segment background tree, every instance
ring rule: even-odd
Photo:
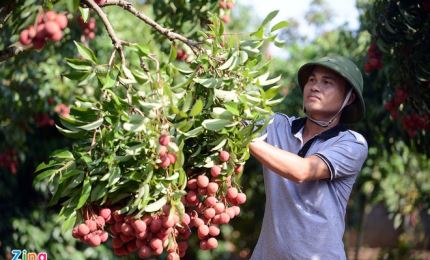
[[[293,20],[283,33],[286,43],[287,59],[272,57],[271,74],[282,76],[279,93],[288,97],[273,110],[303,116],[300,89],[296,87],[295,74],[299,66],[310,59],[331,53],[342,54],[351,58],[362,68],[365,81],[366,119],[353,128],[364,134],[369,143],[369,158],[354,188],[347,213],[347,228],[361,231],[366,215],[375,204],[382,203],[387,207],[395,226],[401,234],[398,248],[382,251],[381,257],[390,258],[413,254],[415,249],[428,247],[428,224],[422,220],[428,219],[429,198],[428,127],[428,75],[426,47],[428,43],[428,1],[357,1],[361,26],[357,32],[345,26],[328,30],[329,12],[324,1],[313,1],[308,15],[317,35],[311,39],[299,34]],[[47,159],[49,153],[60,148],[72,149],[78,142],[63,137],[53,125],[70,112],[70,106],[76,101],[75,97],[98,100],[102,92],[99,86],[112,54],[112,35],[108,33],[103,22],[95,12],[88,9],[77,11],[80,1],[53,1],[20,0],[2,2],[0,9],[0,61],[1,88],[0,109],[0,179],[1,200],[0,249],[6,258],[13,247],[36,251],[44,248],[53,258],[100,259],[112,257],[111,249],[103,246],[94,249],[74,240],[70,233],[62,233],[56,214],[60,204],[47,208],[54,186],[43,182],[32,186],[36,166]],[[250,8],[235,7],[234,12],[217,1],[188,1],[162,1],[132,2],[138,10],[163,26],[199,42],[207,36],[200,31],[205,31],[210,23],[210,12],[226,21],[225,37],[214,36],[219,43],[225,38],[227,45],[218,47],[227,49],[246,39],[253,21],[244,18],[255,16]],[[212,258],[231,258],[232,254],[247,258],[258,239],[259,229],[250,227],[260,227],[264,208],[264,190],[261,170],[255,160],[249,160],[241,179],[241,184],[248,198],[240,217],[221,227],[222,239],[217,250],[211,252],[198,250],[196,237],[192,242],[195,246],[188,251],[189,257]],[[174,48],[170,47],[170,41],[132,15],[107,2],[103,10],[110,21],[116,36],[124,45],[124,55],[136,71],[140,69],[142,52],[164,57],[163,62],[171,61],[185,71],[195,55],[191,47],[181,41],[175,41]],[[40,51],[19,42],[23,31],[34,25],[42,11],[52,10],[66,15],[69,24],[61,32],[62,38],[57,43],[54,37],[46,42]],[[86,51],[79,53],[73,40],[88,46],[100,62],[89,71],[87,64],[63,58],[79,57],[84,59]],[[146,55],[145,63],[150,71],[154,71],[156,64]],[[114,60],[118,65],[122,62],[120,51],[117,47]],[[139,54],[126,44],[140,42]],[[357,239],[357,250],[365,241]],[[346,247],[355,246],[346,241]]]

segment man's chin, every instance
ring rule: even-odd
[[[337,112],[327,113],[320,113],[323,111],[319,110],[308,110],[308,108],[306,108],[306,114],[307,116],[312,118],[313,119],[321,121],[329,121],[336,113]]]

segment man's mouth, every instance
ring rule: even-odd
[[[309,95],[308,98],[308,99],[312,99],[319,100],[321,99],[317,96],[313,95]]]

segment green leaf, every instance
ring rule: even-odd
[[[52,153],[51,156],[52,157],[62,159],[69,159],[73,160],[74,158],[73,154],[70,151],[62,149],[61,150],[57,150]]]
[[[149,204],[145,207],[145,211],[148,212],[154,212],[160,210],[167,202],[167,198],[168,197],[164,196],[162,197],[156,201],[150,204]]]
[[[62,75],[65,77],[72,80],[79,81],[83,81],[89,77],[90,75],[91,74],[87,71],[77,71],[73,70],[75,71],[68,72]]]
[[[279,85],[275,85],[277,86],[274,86],[267,90],[265,93],[267,99],[271,99],[275,97],[275,96],[279,94],[279,89],[283,86]]]
[[[260,86],[268,86],[274,84],[280,80],[281,79],[281,75],[280,75],[277,77],[271,79],[267,79],[267,77],[265,78],[264,76],[268,75],[267,73],[261,76],[262,77],[257,78],[257,82],[259,85]]]
[[[46,170],[53,167],[60,167],[64,165],[63,163],[59,163],[59,162],[55,160],[52,160],[47,163],[47,164],[43,162],[38,165],[34,173],[36,173],[40,172],[44,170]]]
[[[279,12],[279,10],[275,10],[271,12],[264,18],[264,19],[261,25],[261,27],[263,27],[272,21],[275,16],[276,18],[276,16]]]
[[[284,40],[279,40],[281,39],[276,38],[274,42],[275,46],[277,46],[279,48],[284,48],[286,43]]]
[[[170,63],[176,60],[177,56],[177,51],[175,46],[173,44],[170,49],[169,60]]]
[[[218,36],[222,36],[224,32],[224,23],[220,22],[219,24],[218,22],[219,26],[217,33]]]
[[[79,126],[76,128],[82,129],[88,131],[93,130],[101,126],[104,120],[105,119],[101,118],[97,120],[96,121],[85,125]]]
[[[131,80],[135,80],[133,73],[124,65],[122,65],[122,70],[127,78]]]
[[[148,56],[151,52],[148,45],[146,44],[133,44],[132,46],[137,48],[137,51],[138,49],[140,55],[143,56]]]
[[[192,104],[194,94],[193,91],[189,91],[186,95],[184,101],[184,103],[183,103],[181,111],[185,113],[189,110]]]
[[[228,140],[228,138],[222,138],[220,142],[214,147],[209,151],[215,151],[220,149],[224,147]]]
[[[80,4],[80,0],[72,0],[70,1],[64,1],[66,2],[67,10],[71,13],[75,13],[77,11]]]
[[[65,187],[66,187],[64,182],[62,183],[61,183],[57,186],[53,196],[50,201],[49,204],[49,206],[52,206],[58,203],[58,201],[63,195],[63,191],[65,191]]]
[[[250,36],[255,37],[257,37],[259,39],[263,39],[264,35],[264,27],[259,27],[259,29],[255,32],[251,33]],[[247,51],[251,50],[253,49],[248,48],[244,49]],[[259,52],[257,48],[257,53]],[[255,53],[255,48],[254,51]]]
[[[204,104],[202,100],[200,99],[198,99],[194,104],[189,114],[190,117],[191,115],[191,117],[199,115],[202,111]]]
[[[207,129],[213,131],[217,131],[222,129],[233,122],[229,121],[231,120],[219,119],[207,119],[202,122],[202,126]]]
[[[289,22],[287,21],[282,21],[280,22],[279,22],[275,25],[272,27],[271,32],[273,32],[280,29],[287,27],[289,24]]]
[[[99,182],[93,190],[92,188],[90,201],[96,201],[100,199],[104,196],[105,196],[106,192],[107,192],[106,187],[106,183],[102,182],[100,182],[100,184]]]
[[[58,168],[56,169],[54,169],[46,170],[37,175],[34,181],[35,182],[39,182],[48,177],[49,177],[54,174],[58,172]]]
[[[194,78],[193,81],[202,85],[207,88],[215,88],[220,87],[222,83],[222,79],[214,78],[202,79],[204,78]]]
[[[180,190],[181,188],[182,190],[186,188],[187,182],[187,178],[186,173],[183,169],[182,167],[180,168],[179,169],[179,181],[178,181],[180,186]]]
[[[176,171],[173,175],[165,177],[164,180],[168,181],[172,181],[178,179],[179,175],[178,171],[177,173]]]
[[[189,138],[191,137],[195,137],[202,133],[204,130],[205,129],[201,126],[198,127],[193,129],[188,132],[184,133],[185,136]]]
[[[87,60],[78,59],[74,59],[66,58],[65,60],[68,65],[72,68],[79,71],[90,72],[92,69],[92,63]]]
[[[274,100],[272,100],[266,101],[266,105],[270,106],[274,106],[279,104],[283,102],[282,101],[286,98],[285,97],[281,97],[281,98]]]
[[[119,167],[117,166],[112,166],[109,171],[109,179],[107,187],[111,187],[114,184],[120,180],[121,175],[121,171]]]
[[[84,59],[92,61],[94,63],[98,62],[97,61],[96,57],[94,53],[91,49],[84,45],[75,41],[74,42],[77,47],[79,53]]]
[[[86,23],[87,23],[89,16],[89,8],[85,8],[79,7],[79,10],[82,17],[83,22]]]
[[[123,127],[125,130],[135,132],[146,131],[146,126],[150,123],[150,119],[145,117],[141,115],[133,115],[131,116],[130,117],[130,121],[123,124]]]
[[[75,224],[77,216],[75,211],[73,211],[71,215],[69,215],[63,223],[62,226],[62,232],[63,234],[70,230]]]
[[[82,173],[82,171],[73,167],[74,168],[71,168],[65,171],[65,173],[61,175],[60,182],[62,182],[68,179],[69,178],[76,176]]]
[[[223,119],[230,120],[233,118],[233,114],[229,112],[229,111],[224,108],[220,107],[214,107],[212,112],[211,115],[214,118],[219,118]]]
[[[229,103],[225,103],[224,105],[227,110],[234,115],[239,116],[240,114],[238,107],[238,105],[236,103],[232,102],[227,102]]]
[[[236,52],[234,52],[226,62],[221,65],[218,69],[223,70],[229,69],[232,66],[233,62],[237,59],[238,53]]]
[[[239,101],[237,93],[234,91],[227,91],[219,89],[215,89],[214,92],[216,97],[224,101],[225,102],[237,102]]]
[[[105,77],[105,78],[102,89],[105,90],[109,89],[114,87],[116,83],[116,79],[118,75],[118,71],[114,70],[111,70]],[[112,93],[111,91],[110,93]]]
[[[91,185],[89,177],[87,176],[84,181],[81,195],[79,199],[78,206],[77,204],[76,209],[79,209],[85,204],[89,197],[91,192]]]
[[[57,130],[65,136],[70,138],[81,139],[86,137],[86,136],[85,132],[79,131],[73,131],[65,129],[57,125],[56,126]]]
[[[239,54],[239,63],[241,64],[245,64],[246,62],[247,60],[248,62],[248,53],[245,51],[240,51]]]
[[[144,149],[146,145],[147,147],[147,144],[145,144],[141,143],[143,144],[138,144],[127,148],[125,151],[127,155],[136,156],[140,154],[143,149]]]

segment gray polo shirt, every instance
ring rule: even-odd
[[[363,136],[340,125],[334,127],[311,139],[303,145],[301,135],[306,118],[289,117],[282,114],[275,114],[273,122],[268,125],[266,142],[284,150],[297,154],[302,157],[316,155],[326,163],[331,173],[331,178],[326,180],[306,181],[299,184],[282,177],[267,168],[263,167],[266,196],[265,212],[260,236],[251,258],[252,260],[293,259],[331,260],[338,259],[346,259],[342,238],[344,233],[345,223],[344,217],[347,203],[355,180],[367,156],[368,150],[367,143]]]

